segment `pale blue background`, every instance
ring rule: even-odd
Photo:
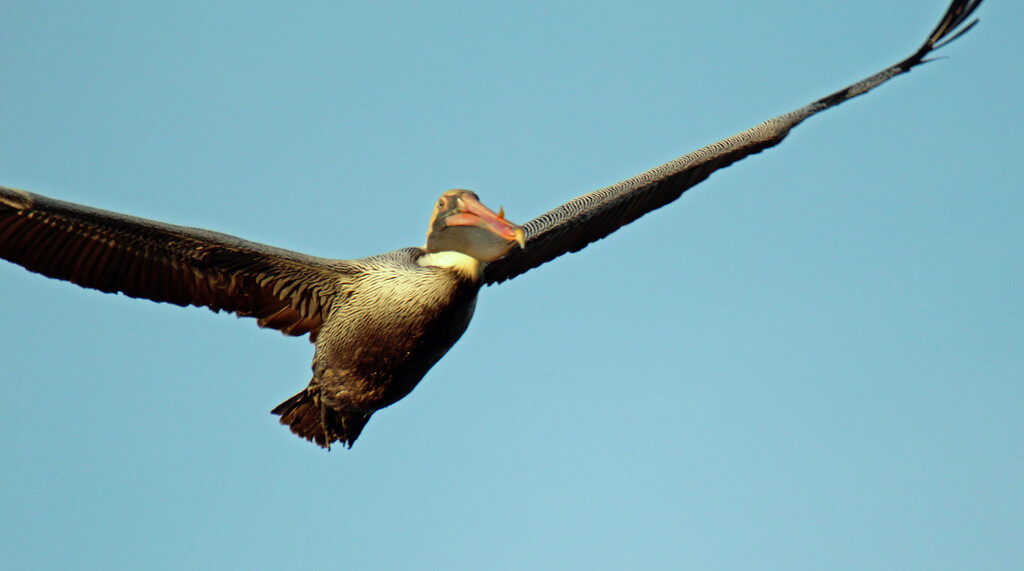
[[[677,202],[581,252],[484,292],[467,335],[407,399],[376,415],[352,450],[323,451],[291,435],[268,411],[307,384],[312,349],[306,341],[259,330],[251,320],[90,292],[0,263],[0,566],[15,568],[878,568],[1011,568],[1024,561],[1024,138],[1021,1],[988,0],[977,28],[943,52],[948,56],[808,122],[779,147],[719,173]],[[945,1],[547,2],[256,4],[6,1],[0,10],[0,183],[95,206],[219,231],[323,256],[358,257],[422,243],[432,202],[445,189],[465,186],[518,221],[809,102],[909,55],[937,22]]]

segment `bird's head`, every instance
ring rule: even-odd
[[[523,228],[505,219],[502,208],[497,214],[482,204],[475,193],[469,190],[457,189],[444,192],[435,206],[432,215],[425,248],[430,253],[453,251],[462,253],[484,262],[490,262],[496,260],[508,252],[517,243],[522,247],[526,245]]]

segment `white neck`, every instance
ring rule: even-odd
[[[421,266],[429,266],[450,268],[467,277],[478,281],[482,275],[483,263],[479,260],[463,253],[452,251],[441,251],[443,252],[427,253],[419,258],[418,263]]]

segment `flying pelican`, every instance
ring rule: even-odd
[[[424,247],[403,249],[362,259],[342,260],[319,258],[210,231],[167,224],[74,204],[0,186],[0,256],[35,272],[97,290],[185,306],[194,305],[256,318],[258,324],[293,336],[308,335],[315,347],[312,381],[301,391],[272,410],[294,433],[327,449],[336,441],[350,448],[374,412],[404,398],[461,336],[471,319],[480,287],[508,280],[566,253],[575,252],[673,200],[717,170],[781,142],[793,127],[815,114],[864,93],[928,60],[927,55],[968,31],[978,20],[964,24],[982,0],[954,0],[935,29],[915,53],[893,66],[812,103],[614,185],[580,196],[520,226],[484,206],[472,190],[451,190],[442,194],[434,207]]]

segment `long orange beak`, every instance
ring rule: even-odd
[[[497,214],[484,205],[470,193],[465,193],[458,198],[459,213],[447,217],[445,223],[450,226],[471,225],[486,229],[509,241],[515,241],[523,248],[525,248],[525,235],[522,227],[507,220],[504,216],[503,207]]]

